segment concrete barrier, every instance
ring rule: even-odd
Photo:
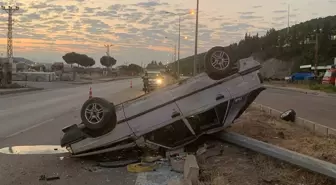
[[[41,81],[46,82],[55,81],[56,79],[56,74],[53,72],[20,72],[13,74],[13,80],[16,81]]]
[[[297,116],[295,121],[294,124],[296,124],[299,126],[307,129],[313,131],[313,132],[321,135],[328,136],[336,137],[336,129],[328,127],[312,121],[302,118]],[[267,106],[253,102],[251,106],[260,110],[272,116],[279,118],[282,111],[277,110]]]
[[[199,180],[198,181],[199,173],[199,168],[195,155],[187,155],[186,160],[185,158],[184,169],[184,180],[187,181],[191,182],[194,185],[198,184]]]

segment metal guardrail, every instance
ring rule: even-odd
[[[295,165],[309,170],[315,172],[325,175],[332,178],[336,179],[336,165],[325,161],[321,160],[289,150],[273,145],[260,141],[242,135],[235,133],[227,132],[216,134],[217,138],[224,141],[255,151],[278,159]]]

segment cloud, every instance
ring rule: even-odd
[[[41,18],[40,14],[34,13],[29,13],[31,14],[27,14],[24,16],[20,17],[20,21],[23,22],[32,22],[32,21],[41,19]]]
[[[229,32],[233,32],[237,31],[246,30],[250,28],[253,28],[254,26],[250,24],[244,23],[239,23],[235,24],[231,24],[225,25],[227,24],[222,24],[222,29],[225,31]]]
[[[66,10],[69,12],[73,13],[77,13],[79,10],[79,8],[77,6],[73,5],[69,6],[65,6]]]
[[[281,16],[279,17],[273,17],[272,20],[278,21],[283,20],[287,18],[286,16]]]
[[[254,12],[238,12],[239,14],[246,15],[250,15],[256,13]]]
[[[258,19],[262,18],[262,16],[258,16],[248,15],[242,15],[241,14],[240,19]]]
[[[84,13],[94,13],[97,11],[95,10],[99,10],[102,9],[98,7],[98,8],[85,7],[84,9]]]
[[[181,20],[181,58],[191,55],[193,50],[195,30],[195,15],[187,15],[195,4],[188,1],[166,0],[143,0],[139,1],[129,0],[116,0],[112,1],[106,0],[95,1],[89,0],[29,0],[17,5],[22,9],[14,14],[14,43],[15,55],[21,55],[45,61],[62,61],[61,57],[65,52],[76,51],[85,53],[93,57],[98,61],[105,52],[103,45],[110,42],[116,45],[113,49],[113,54],[118,60],[139,63],[140,60],[146,61],[157,60],[172,60],[167,54],[172,52],[172,44],[177,43],[178,31],[178,16],[164,12],[171,12],[178,14],[185,14]],[[287,13],[287,8],[274,9],[274,3],[263,3],[259,0],[254,4],[244,7],[234,3],[226,5],[227,11],[217,11],[219,7],[216,3],[201,7],[199,22],[199,52],[205,51],[214,45],[226,45],[240,40],[246,32],[253,34],[258,33],[262,34],[271,27],[282,28],[287,24],[286,15],[280,13]],[[294,8],[289,15],[299,22],[310,19],[313,12],[299,15]],[[328,10],[316,7],[315,12],[319,12],[318,16],[324,16],[333,13]],[[6,31],[1,33],[0,44],[4,49],[6,45]],[[297,1],[296,6],[303,10],[307,10],[308,5]],[[3,23],[7,22],[7,14],[2,11],[0,19]],[[324,6],[330,6],[328,0],[320,3]],[[6,24],[2,24],[0,28],[7,30]],[[239,12],[235,13],[235,10],[239,8]],[[46,52],[41,53],[41,49]]]
[[[289,11],[287,10],[277,10],[273,11],[273,13],[287,13]]]
[[[152,8],[157,7],[163,5],[168,5],[168,3],[164,3],[157,1],[149,1],[145,2],[140,2],[134,5],[145,8]]]

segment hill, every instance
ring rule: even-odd
[[[285,68],[291,68],[289,72],[297,71],[300,65],[311,64],[315,64],[315,42],[318,37],[318,64],[321,65],[333,64],[333,58],[336,57],[336,16],[329,16],[327,17],[314,19],[294,25],[289,28],[285,28],[280,30],[270,29],[264,36],[260,36],[257,34],[252,36],[246,32],[244,39],[225,47],[230,47],[239,58],[246,58],[252,55],[256,57],[262,63],[270,59],[274,59],[271,61],[283,61],[289,64],[285,64]],[[190,56],[180,60],[180,73],[187,75],[192,73],[194,56]],[[203,64],[205,53],[202,53],[197,56],[198,66],[202,72],[205,69]],[[176,69],[176,62],[170,65],[170,68]]]
[[[31,65],[35,63],[35,62],[32,61],[24,58],[22,57],[13,57],[13,58],[14,61],[12,62],[17,63],[21,62]],[[1,57],[0,59],[2,59],[2,60],[7,58]]]

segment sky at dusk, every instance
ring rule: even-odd
[[[38,62],[49,63],[63,61],[61,57],[66,53],[72,51],[85,54],[95,59],[98,64],[100,57],[106,54],[105,44],[114,44],[110,49],[110,54],[117,59],[117,65],[125,62],[138,64],[147,63],[153,60],[171,62],[174,44],[177,43],[178,25],[178,17],[164,12],[184,14],[181,21],[181,58],[192,55],[194,51],[195,15],[188,14],[196,8],[196,0],[63,0],[16,0],[11,3],[18,6],[20,10],[15,12],[13,17],[14,21],[13,32],[14,57],[23,57]],[[288,4],[290,4],[290,25],[314,18],[323,17],[336,14],[336,0],[200,0],[199,21],[199,43],[198,47],[199,53],[207,50],[216,45],[227,45],[240,40],[246,32],[253,34],[258,32],[261,36],[270,28],[280,29],[287,26],[287,14]],[[0,16],[0,45],[0,52],[6,57],[7,27],[7,15],[6,11],[1,11]],[[8,1],[2,1],[1,5],[8,5]]]

